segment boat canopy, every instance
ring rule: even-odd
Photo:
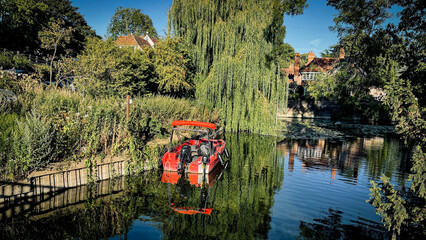
[[[215,124],[211,123],[195,121],[173,121],[172,123],[172,127],[177,126],[185,125],[190,126],[195,126],[204,127],[208,128],[215,129],[217,128]]]

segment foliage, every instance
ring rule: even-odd
[[[32,65],[26,57],[17,55],[14,55],[13,52],[7,51],[2,51],[0,54],[0,66],[4,69],[10,69],[14,68],[17,69],[32,70]]]
[[[16,122],[19,117],[16,113],[12,113],[6,114],[2,112],[0,114],[0,173],[3,175],[7,175],[4,172],[7,166],[8,161],[11,159],[10,156],[10,149],[12,149],[13,145],[12,138],[13,130],[14,130],[16,126]]]
[[[337,44],[330,46],[329,48],[324,50],[324,52],[321,52],[321,57],[325,57],[338,58],[339,56],[340,50],[341,48],[342,47]]]
[[[65,23],[65,28],[71,27],[76,30],[72,34],[69,44],[66,44],[65,49],[72,49],[71,54],[75,54],[82,50],[86,37],[90,36],[92,37],[96,36],[95,32],[87,24],[85,20],[76,7],[72,6],[72,2],[68,0],[22,0],[18,1],[10,0],[5,0],[0,2],[0,37],[0,47],[15,50],[33,52],[39,49],[41,43],[38,37],[39,31],[46,27],[51,19],[62,19]],[[58,49],[60,54],[64,53],[64,49]]]
[[[57,134],[50,122],[44,119],[38,111],[33,111],[27,115],[24,121],[18,121],[15,129],[12,135],[12,146],[14,159],[10,159],[8,167],[13,169],[15,176],[23,176],[26,172],[38,169],[46,165],[56,159],[60,150],[55,149],[57,146],[56,142],[57,140]]]
[[[384,86],[387,94],[385,102],[391,111],[392,120],[396,123],[396,128],[413,152],[412,160],[413,164],[411,179],[412,179],[411,188],[404,191],[398,191],[383,177],[381,183],[372,185],[370,201],[382,216],[383,220],[392,232],[394,238],[404,231],[415,230],[425,234],[425,197],[423,185],[425,181],[425,165],[424,152],[426,152],[426,127],[425,114],[426,98],[424,93],[425,85],[424,79],[425,75],[425,34],[426,18],[424,12],[426,6],[419,1],[384,1],[362,0],[349,0],[343,1],[329,0],[328,4],[336,8],[340,13],[334,18],[335,24],[334,28],[341,38],[341,44],[346,45],[348,56],[347,61],[357,69],[360,73],[361,84],[368,86]],[[398,13],[399,21],[395,25],[390,19],[392,6],[401,9]]]
[[[169,94],[175,96],[193,96],[194,88],[193,78],[194,76],[194,71],[189,54],[189,48],[183,43],[181,38],[173,38],[169,37],[158,44],[156,44],[154,48],[147,49],[148,53],[154,65],[158,81],[158,92],[162,94]]]
[[[70,42],[70,37],[73,31],[72,27],[64,28],[65,21],[61,19],[54,20],[52,18],[47,27],[40,31],[38,35],[41,42],[41,47],[48,50],[53,50],[53,54],[51,54],[50,63],[50,75],[49,79],[51,85],[52,81],[53,61],[55,60],[56,54],[59,46],[64,46],[65,44]]]
[[[396,129],[405,141],[407,145],[413,149],[411,173],[409,177],[411,184],[410,188],[404,191],[398,191],[394,187],[385,177],[381,177],[381,182],[377,184],[372,182],[370,203],[376,207],[378,213],[380,213],[384,222],[392,232],[394,237],[405,232],[415,233],[421,236],[426,233],[426,187],[425,183],[426,161],[426,131],[425,108],[421,108],[420,101],[415,94],[418,90],[410,84],[409,80],[397,78],[395,71],[390,71],[389,75],[391,79],[386,88],[388,94],[386,102],[392,110],[392,120],[396,122]]]
[[[116,46],[112,40],[103,41],[96,38],[91,38],[88,42],[84,52],[78,56],[78,61],[74,62],[75,65],[74,72],[77,77],[75,82],[79,90],[84,94],[88,94],[93,96],[106,95],[110,96],[115,95],[125,96],[126,94],[137,95],[142,95],[155,88],[151,86],[156,79],[152,79],[153,71],[150,61],[145,52],[141,51],[135,51],[129,48],[120,48]]]
[[[164,96],[134,97],[130,109],[130,118],[126,120],[126,108],[125,97],[105,96],[101,98],[81,95],[80,93],[52,88],[45,89],[29,87],[24,91],[16,92],[18,101],[4,105],[2,100],[1,103],[0,147],[2,151],[0,158],[1,175],[3,180],[23,177],[30,171],[44,166],[49,162],[56,160],[63,161],[77,161],[86,158],[89,168],[96,159],[102,159],[106,156],[127,155],[132,160],[128,163],[135,168],[130,169],[138,172],[148,166],[155,166],[157,157],[162,145],[151,144],[151,140],[168,137],[171,121],[178,119],[185,120],[190,119],[204,121],[219,122],[217,113],[208,111],[203,108],[197,106],[195,101]]]
[[[302,53],[304,54],[300,54],[300,61],[299,66],[301,67],[305,65],[308,61],[308,53]]]
[[[247,131],[273,135],[275,128],[276,109],[281,107],[285,104],[284,93],[287,92],[286,83],[280,73],[273,44],[283,42],[282,19],[285,12],[293,13],[303,9],[305,1],[294,1],[288,6],[283,5],[280,1],[240,1],[230,0],[218,3],[206,1],[174,1],[169,13],[169,27],[174,35],[182,38],[191,48],[192,59],[196,70],[195,84],[196,88],[196,98],[206,104],[220,109],[227,129],[231,131]]]
[[[123,96],[127,94],[134,96],[142,96],[148,94],[157,94],[157,93],[179,97],[192,97],[194,90],[193,78],[194,74],[194,69],[189,54],[188,48],[178,39],[169,38],[155,46],[144,51],[135,50],[131,48],[118,48],[111,39],[105,41],[95,38],[89,39],[85,50],[82,54],[78,55],[78,61],[63,59],[61,66],[64,66],[64,72],[73,71],[76,79],[75,83],[80,92],[94,96],[109,96],[118,95]]]
[[[342,61],[339,68],[336,72],[328,73],[323,73],[316,77],[316,81],[310,81],[306,89],[309,95],[318,100],[325,99],[333,101],[337,103],[338,109],[332,112],[332,118],[335,120],[351,120],[355,116],[360,116],[363,123],[376,124],[390,124],[389,112],[388,108],[381,102],[369,95],[369,90],[364,83],[363,79],[351,65]]]
[[[127,8],[120,7],[116,9],[114,16],[111,18],[111,22],[108,27],[107,34],[113,38],[113,39],[117,39],[119,35],[129,35],[133,34],[138,35],[146,35],[157,36],[157,33],[149,16],[143,13],[142,13],[141,9]]]
[[[294,60],[295,52],[294,48],[289,44],[288,43],[284,43],[282,50],[280,50],[281,56],[281,62],[277,63],[283,68],[284,68],[288,67],[291,64],[293,63],[294,65]]]
[[[294,57],[294,48],[289,44],[283,42],[286,32],[285,26],[283,25],[284,19],[284,14],[293,15],[302,14],[304,9],[308,6],[307,1],[303,0],[296,0],[294,1],[281,1],[281,5],[276,2],[272,5],[272,11],[273,19],[271,23],[265,31],[266,38],[272,38],[273,47],[271,56],[275,61],[279,68],[283,68],[288,67],[290,62]]]

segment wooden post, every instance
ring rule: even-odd
[[[128,121],[129,117],[130,103],[130,95],[127,95],[127,113],[126,118]]]

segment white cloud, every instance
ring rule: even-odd
[[[319,45],[322,41],[322,39],[318,38],[316,39],[314,39],[309,42],[309,44],[315,47],[318,47]]]

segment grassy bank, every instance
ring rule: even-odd
[[[158,140],[167,138],[172,120],[180,119],[188,119],[213,122],[219,122],[219,114],[214,111],[198,106],[196,101],[189,99],[178,99],[166,96],[153,96],[133,98],[130,108],[130,117],[126,120],[126,97],[101,97],[83,96],[76,92],[52,88],[45,89],[38,83],[27,79],[7,85],[17,96],[16,102],[1,95],[0,116],[0,175],[3,181],[24,178],[32,171],[42,169],[52,162],[73,161],[86,161],[88,168],[95,159],[121,155],[129,159],[134,170],[142,169],[145,164],[151,164],[158,159],[160,146],[157,144]]]

